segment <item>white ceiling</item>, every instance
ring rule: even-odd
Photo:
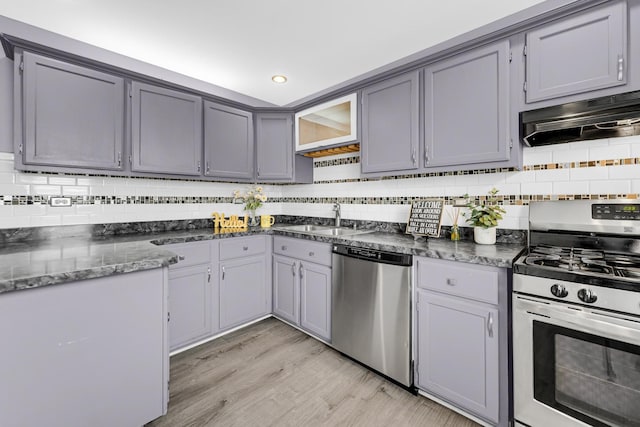
[[[278,105],[285,105],[523,9],[543,0],[436,0],[103,0],[0,0],[1,15],[85,42]],[[273,74],[285,74],[289,79],[288,83],[277,85],[270,81]]]

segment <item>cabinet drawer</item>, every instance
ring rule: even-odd
[[[179,259],[178,263],[170,266],[171,269],[180,268],[201,264],[206,264],[211,262],[210,242],[206,241],[201,242],[193,242],[181,244],[170,244],[163,247],[177,254]]]
[[[498,291],[499,277],[498,272],[495,268],[483,266],[472,266],[466,263],[420,258],[416,259],[417,276],[416,283],[419,288],[431,290],[493,304],[498,304]]]
[[[232,238],[220,241],[220,260],[225,260],[259,254],[266,252],[266,238],[263,236],[253,236],[251,237]]]
[[[328,266],[331,266],[331,244],[287,237],[274,236],[274,253],[295,258],[302,261],[306,261]]]

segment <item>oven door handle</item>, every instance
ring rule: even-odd
[[[603,312],[591,312],[580,309],[568,308],[564,306],[551,306],[550,304],[518,298],[514,310],[523,311],[529,314],[542,316],[554,321],[545,323],[555,323],[561,326],[564,324],[570,324],[574,328],[585,332],[636,344],[640,344],[640,322],[619,317]]]

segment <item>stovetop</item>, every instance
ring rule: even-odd
[[[527,252],[518,259],[514,265],[514,273],[560,280],[570,281],[592,285],[626,289],[640,292],[640,254],[620,253],[602,250],[576,247],[566,247],[546,245],[538,245],[529,248]]]

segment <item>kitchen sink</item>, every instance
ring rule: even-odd
[[[372,232],[369,230],[359,230],[351,228],[330,226],[318,225],[304,224],[302,225],[278,226],[278,228],[284,231],[292,231],[296,232],[329,236],[342,236],[362,234]]]

